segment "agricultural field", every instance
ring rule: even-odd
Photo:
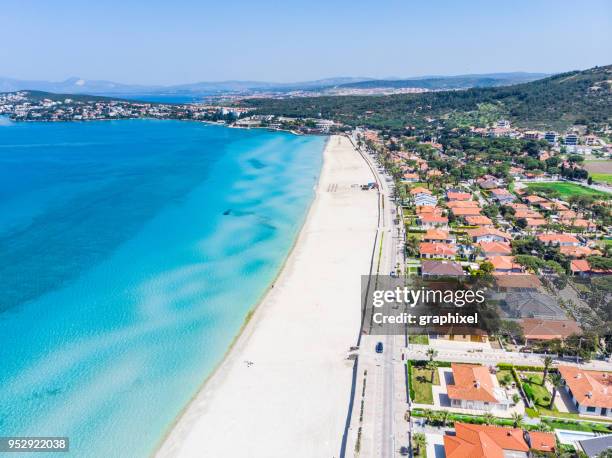
[[[584,164],[585,169],[589,172],[589,174],[595,182],[608,184],[612,184],[612,160],[595,160],[591,161],[586,161]]]
[[[610,198],[611,194],[586,187],[578,184],[567,182],[545,182],[543,183],[530,183],[527,185],[528,189],[536,192],[541,191],[557,191],[560,198],[565,200],[572,196],[591,196],[595,198]]]

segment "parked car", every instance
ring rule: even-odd
[[[378,342],[376,345],[375,349],[377,353],[383,353],[383,344],[382,342]]]

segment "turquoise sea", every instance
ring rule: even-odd
[[[241,130],[189,122],[144,120],[74,123],[0,123],[0,436],[69,436],[73,457],[141,457],[149,455],[168,428],[224,354],[246,317],[278,272],[305,218],[321,166],[325,137],[304,137],[260,130]]]

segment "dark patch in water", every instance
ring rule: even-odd
[[[231,209],[229,209],[225,211],[224,210],[223,215],[226,215],[224,216],[229,215],[231,214]]]
[[[261,161],[257,159],[251,159],[248,161],[250,165],[257,169],[261,169],[267,166],[266,165],[266,164]]]

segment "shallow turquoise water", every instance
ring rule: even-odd
[[[148,456],[165,430],[221,358],[246,316],[278,271],[304,219],[320,169],[325,139],[254,130],[240,130],[188,122],[138,120],[130,121],[74,123],[0,123],[0,427],[1,435],[70,436],[72,456],[119,457]]]

